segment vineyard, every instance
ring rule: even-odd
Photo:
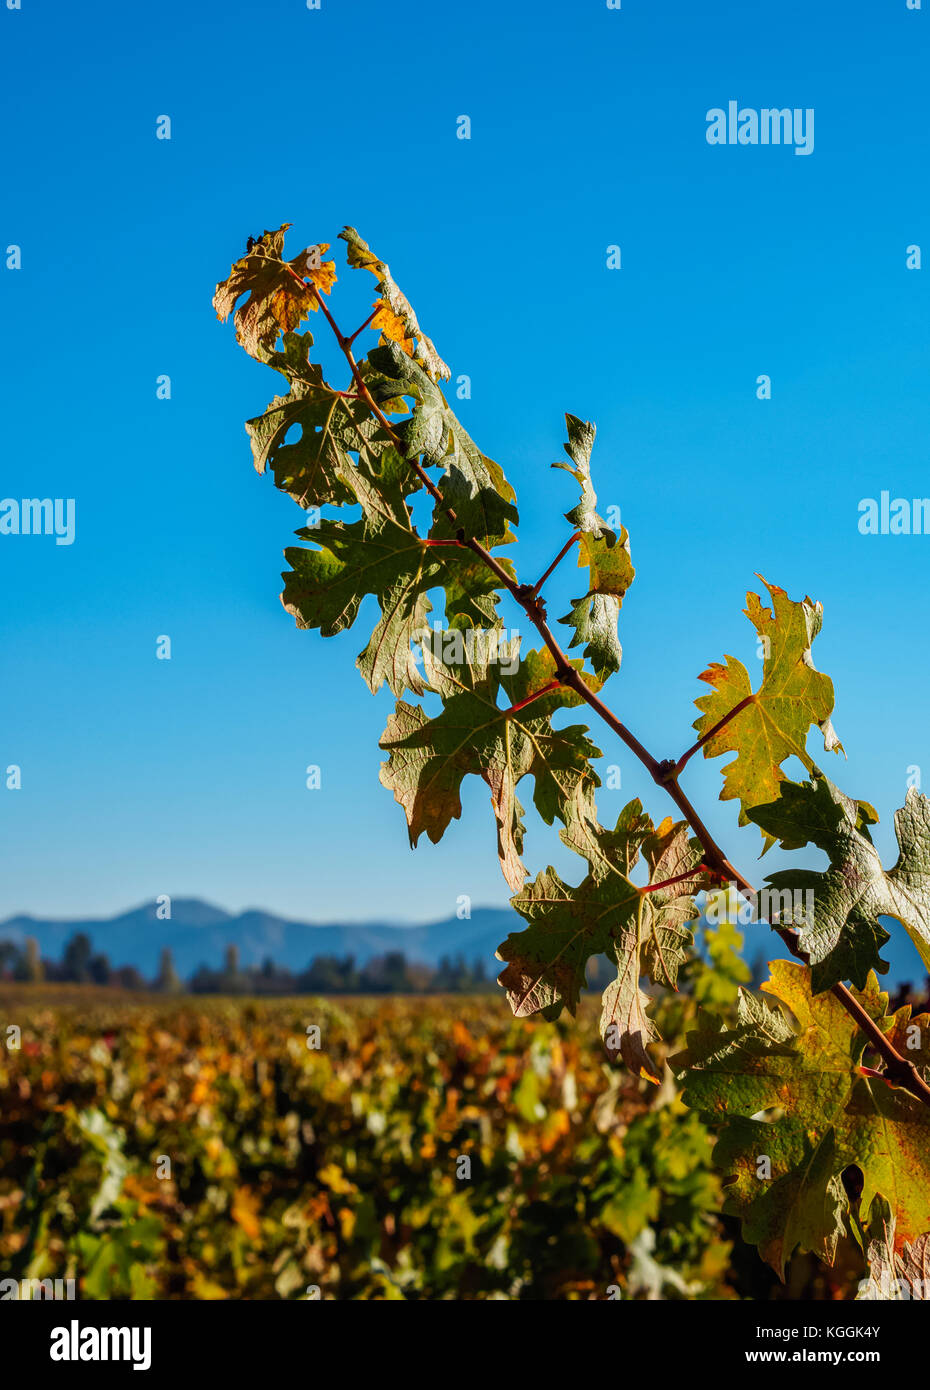
[[[713,1135],[679,1100],[667,1070],[659,1088],[609,1065],[587,1019],[541,1024],[511,1017],[501,998],[380,1000],[167,1000],[78,987],[0,987],[0,1225],[0,1278],[73,1278],[79,1299],[623,1299],[850,1298],[866,1268],[853,1242],[841,1246],[832,1270],[808,1256],[795,1256],[784,1287],[739,1236],[737,1223],[721,1217],[721,1176],[711,1163]],[[695,1000],[683,992],[658,1006],[669,1052],[690,1025]]]

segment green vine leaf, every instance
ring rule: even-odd
[[[783,1279],[786,1262],[795,1248],[807,1249],[832,1264],[846,1206],[841,1180],[844,1169],[855,1163],[863,1173],[862,1205],[867,1206],[879,1192],[892,1194],[898,1217],[898,1245],[916,1238],[930,1226],[930,1111],[913,1096],[859,1070],[866,1040],[833,994],[812,995],[808,972],[798,963],[775,961],[765,991],[790,1010],[797,1024],[742,990],[736,1027],[723,1026],[705,1014],[697,1031],[689,1035],[687,1051],[671,1060],[684,1078],[684,1102],[721,1128],[713,1159],[731,1178],[724,1211],[742,1219],[744,1236]],[[904,1027],[910,1008],[886,1017],[887,999],[872,976],[857,999],[888,1035]],[[930,1015],[916,1021],[926,1039]],[[913,1060],[927,1062],[926,1049]]]
[[[248,296],[245,303],[235,309],[234,318],[237,340],[252,357],[267,362],[280,335],[294,330],[310,311],[317,311],[313,287],[302,282],[307,276],[319,292],[329,294],[336,279],[334,261],[322,262],[320,258],[329,248],[328,242],[306,249],[290,262],[283,261],[284,234],[291,224],[285,223],[275,231],[265,231],[252,250],[233,264],[230,275],[216,287],[213,303],[218,319],[225,320],[243,296]]]
[[[288,396],[275,396],[263,414],[246,422],[257,473],[272,467],[276,487],[293,498],[303,509],[329,504],[342,505],[356,502],[356,469],[372,474],[377,456],[388,446],[388,436],[371,414],[368,404],[333,390],[323,382],[321,368],[306,361],[306,344],[301,355],[295,347],[310,336],[287,334],[280,369],[290,376],[291,386]],[[298,426],[301,437],[288,444],[287,435]]]
[[[580,503],[565,515],[579,532],[578,566],[589,570],[588,592],[572,603],[572,609],[560,621],[575,628],[569,647],[584,645],[584,653],[601,682],[619,669],[622,655],[618,634],[619,613],[623,598],[633,581],[635,573],[631,563],[628,533],[622,526],[618,535],[597,513],[597,499],[591,478],[590,457],[596,431],[594,425],[570,414],[565,415],[569,438],[563,446],[571,462],[557,462],[551,466],[568,471],[581,486],[582,494]]]
[[[720,800],[740,799],[740,824],[747,824],[749,809],[774,801],[785,778],[780,765],[791,755],[798,757],[810,773],[818,771],[806,751],[807,733],[813,724],[821,730],[826,751],[843,752],[829,720],[834,706],[833,682],[813,666],[811,646],[822,625],[822,606],[808,599],[796,603],[783,590],[762,580],[772,598],[772,609],[764,607],[758,594],[748,593],[746,615],[756,628],[764,656],[763,677],[759,690],[753,694],[750,678],[744,664],[728,655],[725,666],[714,662],[699,678],[712,686],[712,692],[694,701],[702,714],[693,726],[703,738],[744,700],[749,703],[702,745],[705,758],[733,752],[738,756],[723,768],[724,782]]]
[[[464,548],[456,552],[456,562],[447,566],[443,581],[444,586],[446,619],[449,627],[467,631],[473,628],[479,630],[500,627],[502,621],[497,609],[499,594],[496,581],[481,559],[471,551]],[[515,579],[514,567],[508,559],[501,558],[497,561],[506,574]],[[431,533],[432,540],[437,529],[434,524]]]
[[[408,459],[422,454],[424,464],[445,470],[439,485],[443,507],[453,509],[456,518],[454,527],[439,513],[432,536],[445,537],[460,529],[489,547],[513,541],[510,525],[518,522],[513,491],[499,465],[482,453],[449,408],[439,387],[417,363],[405,355],[396,343],[388,342],[369,353],[368,361],[381,378],[375,396],[383,406],[394,398],[408,396],[414,402],[409,420],[394,423],[394,428],[404,441]]]
[[[667,887],[653,889],[648,896],[649,921],[644,941],[643,959],[648,976],[653,983],[676,989],[679,971],[693,942],[693,935],[687,925],[698,916],[694,895],[707,885],[708,880],[699,869],[703,850],[685,822],[674,822],[668,816],[644,843],[643,854],[649,869],[649,884],[668,883]]]
[[[418,480],[394,449],[385,450],[372,477],[355,468],[352,475],[353,490],[364,511],[363,519],[349,524],[322,518],[316,527],[300,529],[296,535],[315,544],[315,548],[289,547],[284,556],[293,569],[284,575],[283,605],[301,628],[319,628],[323,636],[331,636],[353,625],[365,595],[375,594],[381,610],[380,619],[357,664],[373,693],[385,682],[396,696],[409,689],[420,695],[426,688],[412,643],[419,641],[432,607],[427,592],[444,585],[462,616],[495,615],[496,582],[492,573],[475,570],[470,552],[453,547],[427,547],[413,527],[405,499],[418,485]]]
[[[659,1036],[645,1009],[650,1001],[639,984],[643,974],[673,987],[692,937],[684,924],[698,915],[693,896],[706,882],[700,869],[700,846],[689,838],[685,824],[666,821],[656,831],[637,800],[624,807],[614,830],[568,827],[563,837],[574,847],[587,847],[592,838],[595,850],[589,860],[589,874],[578,887],[567,886],[551,866],[511,900],[514,907],[531,925],[509,936],[497,953],[508,964],[498,977],[517,1016],[541,1012],[545,1018],[556,1018],[564,1007],[574,1014],[586,979],[586,967],[590,956],[605,954],[617,968],[617,977],[603,993],[600,1027],[608,1050],[635,1073],[654,1082],[659,1076],[646,1047]],[[641,851],[650,869],[650,883],[658,884],[684,873],[692,876],[652,892],[633,883],[629,875]]]
[[[871,969],[883,974],[890,968],[879,953],[890,937],[878,920],[880,916],[894,917],[906,928],[928,970],[930,966],[930,803],[919,791],[909,789],[904,807],[895,814],[895,828],[900,851],[896,865],[886,873],[867,829],[876,816],[872,808],[847,797],[823,776],[803,784],[783,783],[779,799],[770,805],[756,807],[748,814],[765,831],[793,845],[812,843],[827,852],[831,866],[823,873],[791,868],[769,876],[766,883],[779,892],[813,894],[812,920],[802,922],[799,943],[810,958],[814,993],[819,993],[848,978],[862,990]]]
[[[593,791],[600,783],[589,762],[601,754],[588,738],[584,725],[553,729],[550,716],[558,709],[576,706],[581,699],[565,688],[535,700],[512,716],[497,703],[502,689],[512,704],[521,703],[550,684],[556,672],[549,651],[530,652],[509,675],[519,656],[519,638],[477,641],[471,658],[457,661],[462,633],[454,630],[436,637],[447,660],[439,660],[431,645],[423,645],[423,659],[430,689],[442,697],[444,709],[432,719],[421,708],[401,701],[388,721],[380,746],[390,754],[381,769],[381,780],[405,810],[412,847],[424,832],[437,844],[453,819],[461,817],[460,785],[467,774],[479,775],[489,786],[498,827],[498,853],[505,880],[516,891],[524,882],[522,808],[516,796],[517,785],[526,775],[534,778],[534,805],[548,825],[557,816],[566,822],[589,815]]]

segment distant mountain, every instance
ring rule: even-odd
[[[65,943],[78,931],[89,935],[95,952],[105,953],[114,968],[132,964],[148,977],[156,973],[162,948],[170,946],[177,971],[186,978],[202,963],[218,969],[227,946],[237,945],[242,966],[259,966],[268,955],[279,966],[301,971],[317,955],[355,956],[358,965],[389,951],[403,951],[409,960],[435,966],[441,957],[463,954],[469,964],[480,958],[493,976],[495,949],[508,933],[525,925],[510,908],[477,908],[467,920],[452,918],[423,926],[403,926],[381,923],[319,925],[285,919],[254,908],[236,916],[198,899],[172,899],[170,920],[159,920],[154,901],[112,918],[55,920],[19,915],[0,922],[0,938],[21,945],[26,937],[36,937],[42,957],[59,960]]]

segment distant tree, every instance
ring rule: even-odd
[[[45,973],[39,950],[38,941],[34,936],[26,939],[22,962],[23,973],[21,978],[31,982],[39,982],[43,980]]]
[[[172,952],[169,947],[165,947],[161,950],[159,971],[155,983],[155,987],[159,992],[173,994],[181,992],[182,988],[182,983],[174,965]]]
[[[93,983],[100,985],[107,985],[111,983],[112,971],[109,960],[106,954],[100,953],[91,957],[88,966],[89,976]]]
[[[351,954],[345,957],[342,967],[343,986],[345,992],[350,993],[358,992],[360,988],[361,976],[360,971],[356,965],[355,956]]]
[[[336,956],[319,956],[314,958],[298,978],[298,986],[301,991],[315,993],[342,993],[343,982],[342,964]]]
[[[16,970],[22,959],[22,953],[15,943],[3,940],[0,944],[0,978],[6,978],[15,977]]]
[[[189,985],[192,993],[200,994],[218,993],[220,988],[221,978],[219,973],[202,963],[193,974],[190,980]]]
[[[405,988],[403,992],[407,992],[420,994],[429,992],[432,988],[433,976],[434,972],[430,966],[413,962],[408,962],[405,969]]]
[[[240,969],[240,955],[238,945],[230,944],[224,952],[224,965],[220,987],[226,993],[241,993],[246,992],[248,985],[248,979]]]
[[[141,990],[146,988],[146,982],[138,969],[134,966],[129,965],[112,970],[109,983],[119,988],[130,990]]]
[[[277,967],[271,956],[265,956],[259,969],[247,972],[249,991],[261,995],[281,995],[294,992],[294,978],[289,970]]]
[[[360,983],[363,992],[386,993],[406,993],[411,991],[412,983],[408,970],[405,953],[398,951],[394,951],[371,960],[364,968],[361,974]]]
[[[906,1005],[910,1005],[913,1015],[930,1011],[930,975],[928,975],[923,986],[918,988],[909,980],[901,983],[890,999],[889,1010],[896,1011]]]
[[[92,954],[92,943],[87,933],[78,932],[67,942],[62,959],[62,973],[65,980],[85,984],[91,980],[90,965]]]

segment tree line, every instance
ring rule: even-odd
[[[106,954],[95,952],[89,935],[79,931],[66,942],[59,961],[41,957],[36,938],[27,938],[21,947],[13,942],[0,942],[0,981],[94,984],[132,990],[152,990],[163,993],[278,995],[305,994],[374,994],[475,993],[491,990],[493,982],[480,958],[468,963],[463,955],[445,956],[434,966],[408,960],[404,952],[392,951],[359,964],[353,956],[320,955],[312,959],[304,970],[296,972],[275,963],[269,955],[258,967],[242,966],[238,946],[227,946],[220,970],[201,964],[185,982],[175,967],[171,948],[162,949],[157,975],[147,979],[136,966],[113,967]]]
[[[266,957],[260,966],[242,967],[238,946],[227,946],[220,970],[201,964],[186,981],[178,974],[170,947],[162,949],[158,973],[149,979],[134,966],[112,967],[106,954],[94,952],[90,936],[80,931],[68,940],[58,962],[41,956],[36,938],[27,938],[22,946],[0,940],[0,982],[33,982],[93,984],[123,989],[173,994],[293,995],[384,994],[392,995],[496,992],[496,983],[480,958],[468,964],[463,954],[441,957],[436,967],[408,960],[404,952],[392,951],[358,965],[354,956],[321,955],[313,958],[304,970],[295,972]],[[930,975],[921,988],[904,981],[890,999],[891,1010],[910,1003],[915,1013],[930,1010]],[[586,990],[601,989],[609,972],[608,962],[595,956],[588,964]],[[757,987],[761,968],[758,960],[750,973],[750,985]],[[683,993],[691,993],[687,971],[680,982]]]

